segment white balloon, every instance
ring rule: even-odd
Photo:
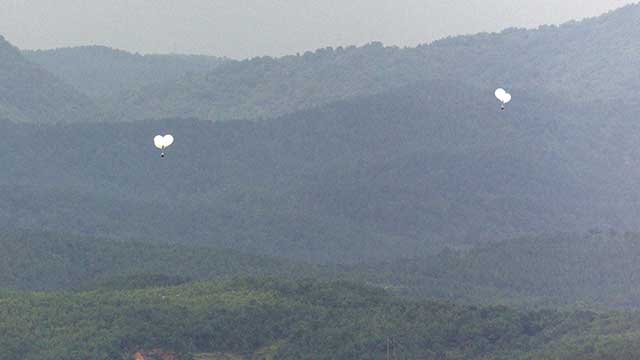
[[[500,88],[495,91],[495,96],[504,104],[505,104],[511,101],[512,97],[511,95],[502,88]]]
[[[154,137],[154,145],[159,149],[163,149],[168,147],[173,144],[174,140],[173,136],[169,134],[168,134],[164,136],[158,135]]]

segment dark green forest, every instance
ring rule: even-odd
[[[639,316],[604,315],[583,311],[567,312],[549,311],[519,312],[503,307],[466,307],[444,302],[416,302],[399,300],[377,289],[346,283],[322,283],[306,280],[294,282],[261,279],[211,283],[193,283],[181,285],[124,290],[105,288],[85,292],[41,293],[0,293],[0,328],[2,335],[0,346],[6,358],[35,360],[80,359],[129,359],[135,351],[147,349],[162,349],[178,353],[181,359],[188,359],[197,354],[229,354],[250,357],[255,354],[274,359],[386,359],[387,343],[393,358],[438,359],[532,359],[548,358],[579,359],[628,358],[637,351]]]

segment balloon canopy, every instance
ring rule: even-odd
[[[173,144],[174,140],[173,136],[169,134],[168,134],[164,136],[158,135],[154,137],[154,145],[159,149],[164,149],[168,147]]]

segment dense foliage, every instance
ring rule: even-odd
[[[520,359],[544,350],[547,354],[563,354],[563,359],[594,358],[608,354],[623,354],[634,350],[640,318],[636,315],[598,315],[586,312],[562,313],[553,311],[519,312],[500,307],[464,307],[445,303],[400,301],[377,290],[347,283],[287,282],[268,280],[239,280],[225,283],[199,283],[125,291],[102,290],[78,293],[0,293],[0,347],[5,358],[31,360],[130,359],[133,352],[146,349],[159,349],[180,353],[184,359],[196,353],[231,353],[248,356],[259,351],[279,359],[385,359],[388,350],[394,358],[417,359]]]

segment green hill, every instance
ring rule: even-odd
[[[637,356],[638,314],[599,314],[585,312],[565,313],[553,311],[520,312],[501,307],[467,307],[438,302],[412,302],[398,300],[378,290],[345,283],[287,282],[268,280],[244,280],[224,283],[194,283],[177,286],[123,291],[106,290],[76,293],[0,293],[0,332],[0,347],[7,358],[37,360],[69,359],[131,359],[136,351],[160,351],[177,353],[181,359],[212,357],[204,354],[234,354],[235,358],[249,357],[257,352],[281,359],[385,359],[388,353],[395,358],[416,359],[506,359],[552,358],[575,359],[629,358]]]
[[[96,287],[101,288],[121,288],[138,287],[142,284],[176,284],[192,279],[204,279],[227,278],[242,276],[275,276],[285,278],[296,278],[322,274],[319,269],[270,258],[246,255],[233,251],[202,248],[192,248],[175,245],[162,245],[137,242],[121,242],[67,235],[14,231],[0,235],[0,289],[19,289],[42,290]]]
[[[43,69],[25,59],[19,51],[0,36],[0,118],[8,118],[14,121],[44,124],[49,123],[94,122],[103,119],[94,103],[87,97]]]
[[[493,304],[497,303],[531,307],[576,306],[594,308],[638,309],[640,305],[640,294],[638,290],[640,267],[637,260],[640,255],[640,234],[619,234],[612,230],[602,231],[593,230],[589,235],[569,234],[543,235],[503,241],[465,251],[445,251],[436,256],[363,265],[352,269],[357,278],[394,289],[399,293],[411,296],[446,299],[458,302]]]
[[[448,250],[429,257],[371,263],[353,266],[322,267],[292,262],[283,259],[247,255],[236,251],[128,241],[117,241],[77,236],[19,231],[5,232],[0,238],[0,288],[31,290],[90,289],[125,289],[177,285],[196,279],[227,279],[242,276],[272,276],[283,279],[315,278],[320,279],[342,279],[370,284],[413,299],[438,299],[473,305],[499,304],[524,308],[535,308],[640,309],[640,293],[637,286],[640,267],[636,260],[640,255],[640,234],[618,234],[612,231],[596,232],[588,235],[562,234],[520,238],[482,246],[465,251]]]

